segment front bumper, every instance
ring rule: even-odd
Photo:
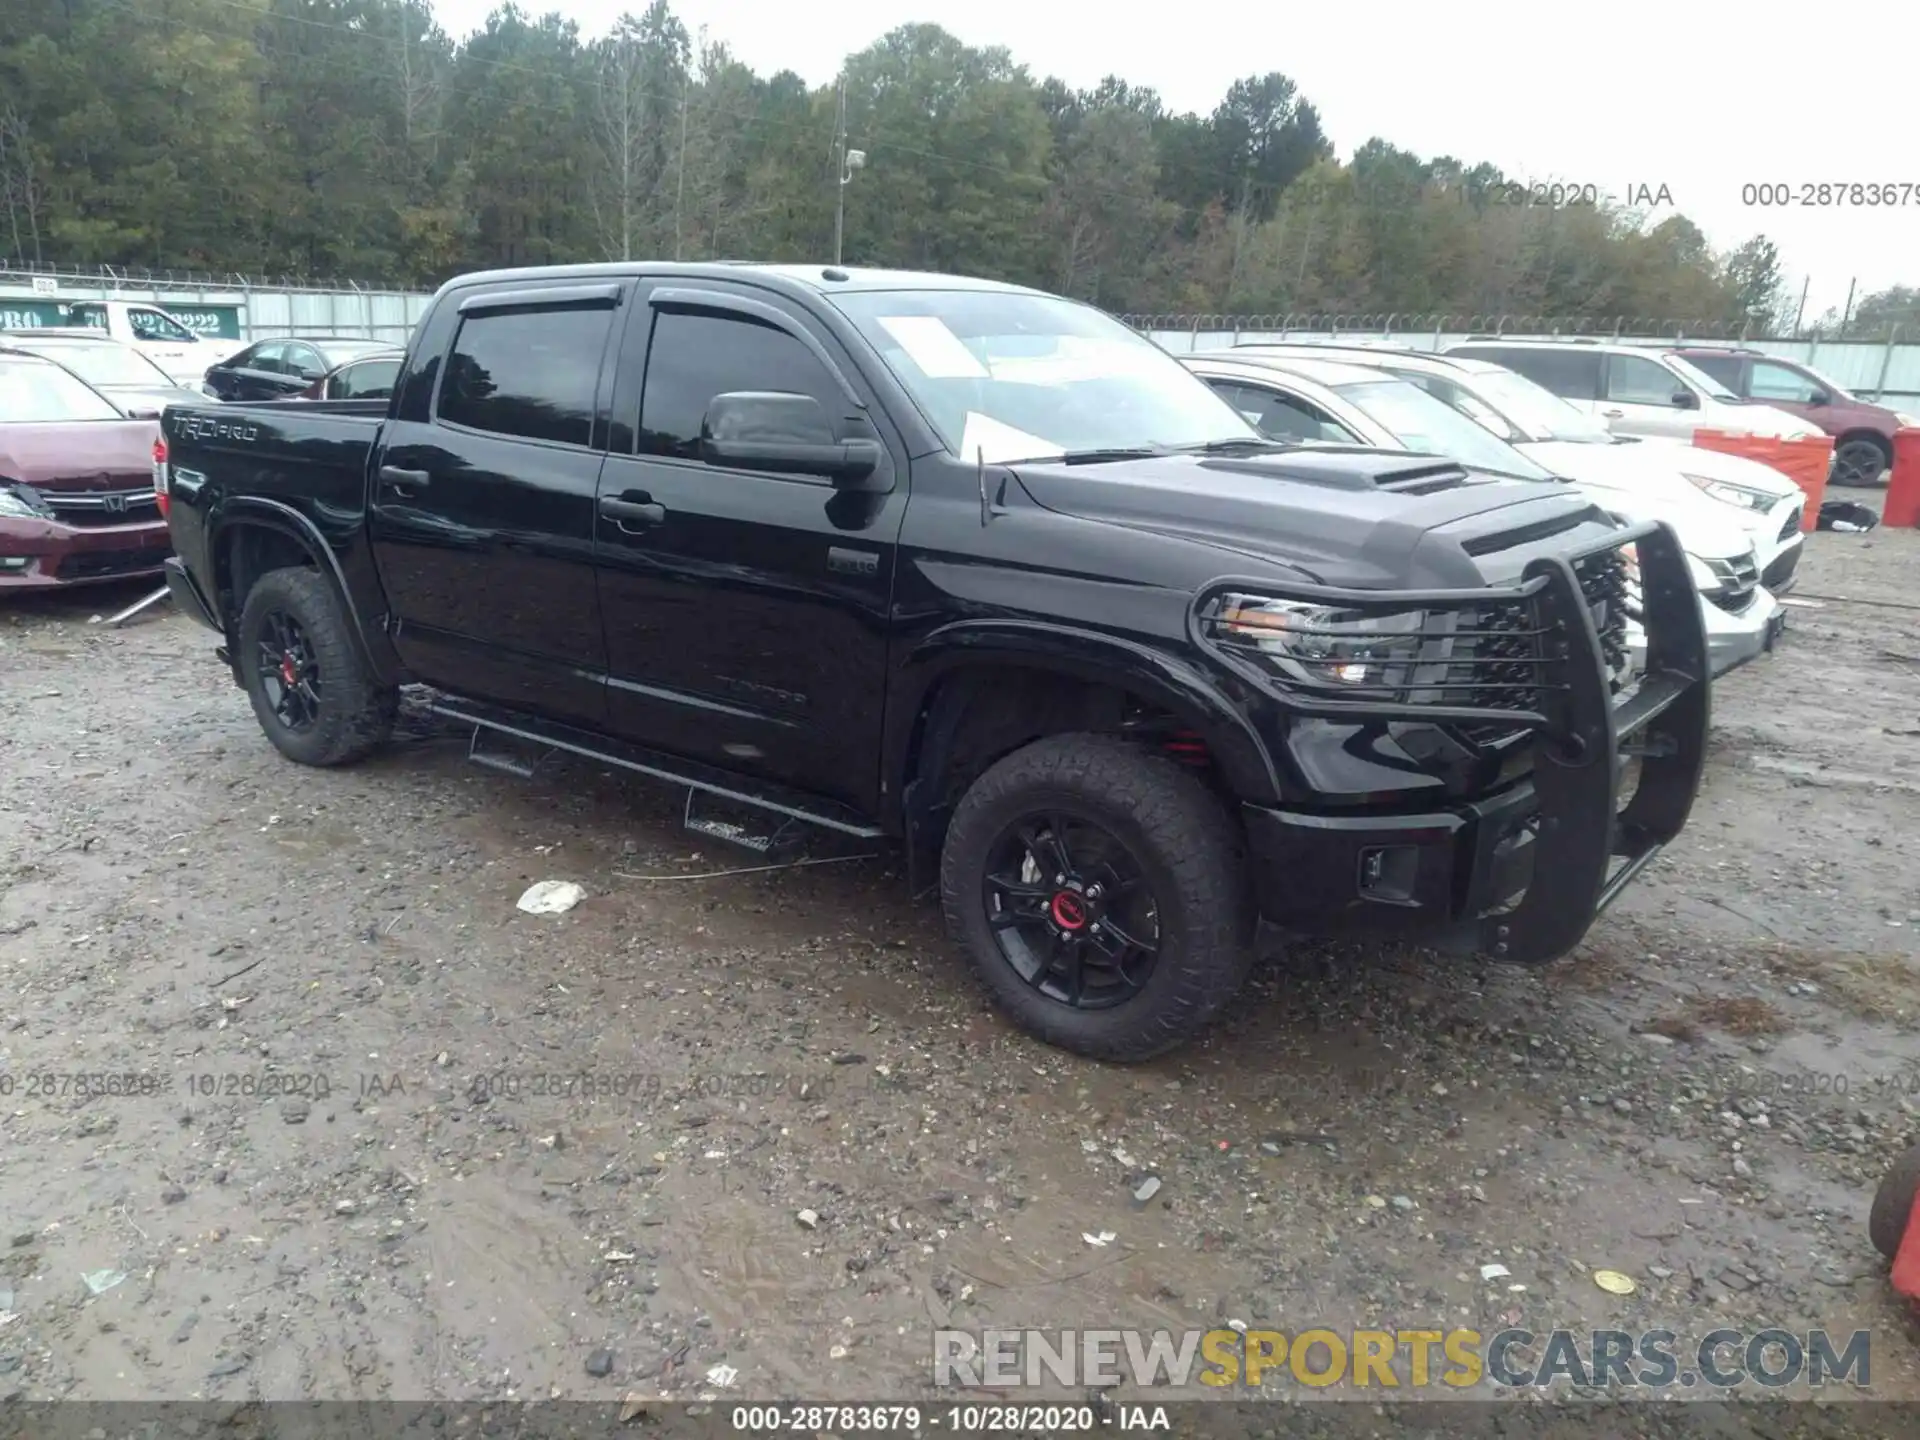
[[[1804,549],[1804,532],[1802,528],[1806,502],[1802,495],[1780,501],[1748,527],[1755,543],[1755,558],[1761,572],[1761,584],[1778,595],[1787,593],[1796,581],[1796,570]]]
[[[75,526],[56,520],[0,517],[0,591],[48,590],[156,575],[170,552],[170,536],[164,520],[105,526]]]
[[[1522,963],[1544,963],[1569,952],[1596,918],[1683,827],[1701,781],[1710,711],[1707,639],[1699,602],[1677,536],[1664,524],[1646,523],[1616,534],[1607,547],[1637,541],[1647,642],[1637,683],[1612,691],[1591,612],[1574,574],[1574,556],[1535,560],[1525,577],[1560,655],[1553,683],[1541,685],[1541,708],[1524,719],[1533,734],[1531,775],[1496,793],[1424,813],[1330,815],[1251,806],[1242,809],[1253,880],[1264,918],[1285,929],[1312,934],[1395,934]],[[1380,718],[1426,718],[1412,705],[1375,707]],[[1461,720],[1515,719],[1512,711],[1479,710]],[[1637,758],[1639,774],[1622,807],[1622,779]],[[1346,713],[1322,703],[1301,706],[1302,713]]]
[[[1735,615],[1704,599],[1700,603],[1707,644],[1710,675],[1719,677],[1771,651],[1785,627],[1786,610],[1765,586],[1756,589],[1745,610]],[[1637,668],[1645,664],[1647,643],[1644,630],[1635,627],[1629,631],[1628,650]]]

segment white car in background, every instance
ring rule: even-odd
[[[1372,346],[1305,343],[1293,345],[1244,344],[1229,352],[1335,360],[1377,368],[1414,383],[1553,472],[1585,485],[1616,489],[1641,487],[1652,501],[1670,492],[1675,469],[1703,495],[1729,506],[1735,519],[1753,538],[1763,585],[1776,596],[1790,591],[1804,547],[1804,493],[1792,480],[1761,462],[1700,447],[1678,440],[1644,441],[1614,433],[1522,375],[1483,358]]]
[[[1818,438],[1826,434],[1817,426],[1782,409],[1742,398],[1695,366],[1673,347],[1581,340],[1476,339],[1450,346],[1444,354],[1491,362],[1525,376],[1617,434],[1691,442],[1695,430],[1708,429],[1784,439]]]
[[[150,302],[78,300],[60,302],[68,320],[62,329],[75,328],[104,334],[140,352],[179,384],[197,391],[205,371],[242,347],[239,341],[203,338],[159,306]]]
[[[1575,483],[1597,506],[1630,522],[1660,520],[1672,525],[1685,551],[1702,606],[1713,674],[1720,675],[1770,650],[1783,625],[1784,613],[1775,597],[1759,584],[1759,566],[1751,537],[1724,507],[1669,470],[1663,488],[1638,471],[1632,478],[1597,472],[1595,481],[1557,475],[1415,384],[1372,367],[1237,348],[1179,357],[1268,438],[1312,445],[1360,445],[1433,454],[1496,473],[1547,483]],[[1635,628],[1637,651],[1645,644]]]

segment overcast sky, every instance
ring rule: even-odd
[[[1664,188],[1722,251],[1759,231],[1777,243],[1795,290],[1809,277],[1808,317],[1843,305],[1854,277],[1862,294],[1897,283],[1920,284],[1920,135],[1907,74],[1920,40],[1920,7],[1891,0],[1770,7],[1701,4],[1570,6],[1502,0],[1460,0],[1447,5],[1388,0],[1357,4],[1249,3],[1189,9],[1154,0],[1115,4],[1038,0],[674,0],[674,10],[694,32],[703,25],[762,75],[791,68],[815,86],[832,81],[843,58],[903,22],[936,22],[972,45],[1004,45],[1033,72],[1087,87],[1109,73],[1156,88],[1172,108],[1209,112],[1235,78],[1276,69],[1291,76],[1316,108],[1341,159],[1375,134],[1414,153],[1493,162],[1511,176],[1596,185],[1623,200],[1631,187]],[[1902,207],[1770,207],[1743,203],[1743,184],[1824,182],[1905,182],[1910,190]],[[598,35],[624,7],[606,0],[521,0],[529,12],[557,9]],[[433,0],[443,25],[458,38],[478,27],[494,0]]]

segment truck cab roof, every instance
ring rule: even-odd
[[[633,276],[668,279],[726,281],[751,276],[784,291],[825,295],[837,293],[915,290],[962,291],[1042,295],[1046,292],[991,279],[926,272],[849,266],[782,264],[741,261],[687,262],[620,261],[474,272],[448,282],[449,289],[528,281],[615,279]]]

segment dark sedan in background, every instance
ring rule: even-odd
[[[206,371],[204,385],[211,394],[223,401],[267,401],[294,398],[353,361],[393,352],[390,342],[338,337],[276,337],[257,341]]]
[[[298,393],[295,398],[309,400],[385,400],[390,398],[405,356],[404,349],[395,347],[357,357],[337,367],[324,377]]]
[[[115,404],[124,413],[135,418],[155,419],[168,404],[204,403],[204,394],[182,386],[139,351],[94,329],[45,327],[0,332],[0,348],[37,355],[63,366]]]

